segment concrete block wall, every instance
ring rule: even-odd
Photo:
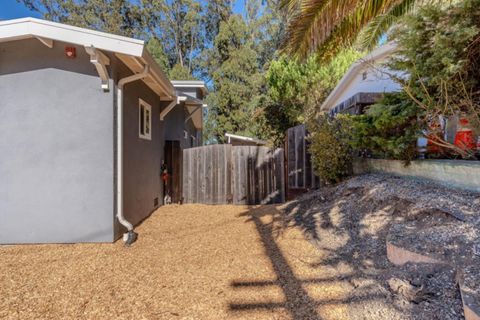
[[[480,192],[480,161],[450,160],[417,160],[413,161],[406,167],[404,161],[396,160],[372,159],[360,159],[354,162],[354,174],[360,174],[370,172],[377,172],[384,173],[430,181],[443,185],[450,188],[456,188],[476,192]]]

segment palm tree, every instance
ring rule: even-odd
[[[416,4],[423,0],[281,0],[281,6],[286,12],[289,19],[284,46],[285,53],[298,58],[305,58],[309,53],[317,52],[322,59],[329,59],[341,49],[358,41],[362,49],[370,49],[374,47],[385,33],[396,21],[400,17],[413,10]]]

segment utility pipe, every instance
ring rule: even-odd
[[[125,84],[145,78],[148,74],[149,70],[149,66],[145,64],[144,70],[140,73],[123,78],[118,81],[117,90],[117,141],[117,191],[116,189],[117,197],[117,213],[116,215],[120,223],[127,228],[128,232],[124,234],[123,239],[126,245],[130,245],[137,239],[137,235],[133,230],[133,225],[125,219],[123,209],[123,89]]]

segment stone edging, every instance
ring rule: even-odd
[[[387,257],[390,262],[398,266],[409,262],[416,263],[423,263],[446,264],[446,262],[424,255],[410,251],[395,245],[387,241]],[[470,294],[468,290],[463,283],[461,273],[457,271],[457,279],[461,295],[464,313],[465,320],[480,320],[480,305],[476,301],[474,296]]]

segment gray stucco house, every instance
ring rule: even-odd
[[[204,109],[207,105],[203,101],[208,91],[203,81],[192,81],[171,81],[179,98],[179,102],[176,106],[163,110],[169,114],[165,118],[165,166],[168,173],[168,180],[165,184],[165,188],[166,202],[183,203],[182,192],[182,172],[183,150],[189,148],[200,146],[202,145],[203,123]]]
[[[197,115],[178,117],[174,114],[188,108],[183,107],[190,99],[185,95],[180,95],[148,53],[143,41],[32,18],[26,18],[0,22],[0,244],[25,243],[113,242],[124,234],[124,241],[133,242],[136,236],[132,228],[147,217],[162,203],[164,194],[161,170],[165,157],[165,140],[174,139],[173,132],[186,129],[190,135],[201,135],[202,118]],[[196,96],[195,100],[191,108],[202,103]]]

